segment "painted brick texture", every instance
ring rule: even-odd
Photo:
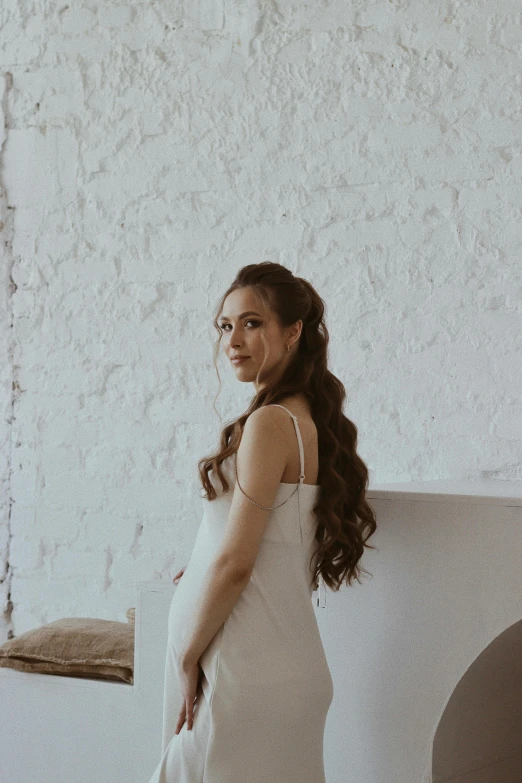
[[[281,262],[316,285],[327,304],[331,367],[347,387],[346,413],[359,428],[359,451],[377,482],[457,477],[521,478],[521,404],[522,18],[519,0],[474,0],[470,2],[271,2],[200,0],[122,5],[116,3],[34,4],[21,0],[3,22],[1,98],[0,201],[3,250],[0,325],[2,412],[0,427],[0,640],[62,616],[95,616],[125,621],[136,580],[170,578],[187,561],[201,515],[197,460],[215,446],[221,425],[243,410],[254,387],[243,388],[221,357],[220,423],[212,405],[219,386],[212,364],[213,308],[241,265],[268,259]]]

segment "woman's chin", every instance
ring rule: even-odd
[[[256,376],[255,372],[252,371],[252,369],[248,369],[241,365],[234,366],[236,378],[242,382],[250,382],[254,380]]]

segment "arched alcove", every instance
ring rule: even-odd
[[[515,783],[522,780],[522,619],[508,628],[491,642],[474,661],[460,680],[447,704],[434,737],[432,759],[432,783]]]

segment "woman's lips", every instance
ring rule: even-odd
[[[233,364],[241,364],[250,358],[251,357],[240,357],[242,358],[233,359],[231,360]]]

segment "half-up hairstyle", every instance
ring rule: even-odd
[[[273,312],[282,329],[301,319],[303,323],[297,351],[280,379],[256,393],[245,413],[222,429],[218,452],[199,460],[198,469],[207,500],[213,500],[217,495],[209,475],[211,468],[219,478],[226,493],[230,487],[219,465],[238,450],[245,421],[254,410],[296,394],[302,394],[307,398],[318,434],[319,472],[317,482],[321,487],[314,510],[317,520],[315,585],[319,575],[332,590],[338,591],[343,582],[349,585],[363,573],[368,573],[359,563],[365,548],[377,549],[365,541],[377,530],[375,514],[365,497],[369,479],[368,469],[356,451],[357,441],[357,427],[342,413],[346,392],[341,381],[327,369],[329,335],[324,318],[324,303],[314,287],[305,279],[294,276],[290,270],[280,264],[265,261],[242,267],[220,301],[213,321],[219,335],[214,351],[214,364],[220,381],[217,364],[222,334],[218,321],[226,297],[237,288],[249,287],[261,305]],[[265,358],[257,376],[258,381],[268,354],[266,339],[261,328],[261,337],[266,349]]]

